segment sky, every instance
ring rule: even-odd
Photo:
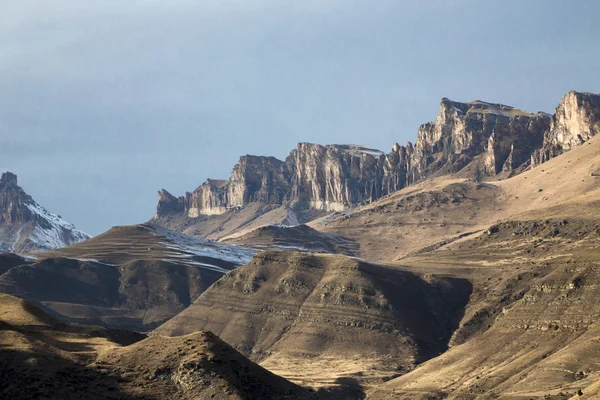
[[[415,141],[418,126],[436,118],[442,96],[458,101],[484,100],[552,114],[561,97],[569,90],[600,92],[600,2],[593,0],[507,0],[503,1],[413,0],[167,0],[0,0],[0,169],[17,173],[20,185],[42,205],[94,236],[112,227],[149,221],[155,211],[158,190],[164,188],[177,195],[192,191],[207,178],[227,178],[241,154],[272,155],[283,160],[298,142],[353,143],[389,151],[395,142]]]

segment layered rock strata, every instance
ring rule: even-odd
[[[184,214],[190,218],[220,214],[243,207],[252,202],[277,206],[288,204],[294,209],[314,209],[328,211],[342,211],[354,206],[371,202],[413,183],[431,176],[460,172],[476,179],[488,176],[511,176],[571,149],[600,132],[600,95],[572,91],[566,94],[557,108],[554,116],[542,112],[531,113],[507,106],[479,101],[464,103],[442,99],[439,114],[435,121],[424,124],[418,129],[416,144],[408,143],[405,147],[395,144],[389,153],[354,145],[321,145],[309,143],[299,143],[283,162],[272,157],[242,156],[228,180],[208,180],[193,192],[177,198],[164,190],[160,191],[156,219],[175,213]]]
[[[541,164],[577,146],[582,144],[600,132],[600,95],[589,93],[582,93],[571,91],[565,95],[556,109],[556,111],[550,122],[549,130],[545,133],[542,147],[533,152],[531,158],[533,165]]]

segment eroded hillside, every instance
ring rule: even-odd
[[[253,258],[252,262],[227,274],[199,297],[188,309],[153,332],[160,335],[183,335],[199,330],[209,330],[264,367],[293,381],[317,387],[341,384],[338,380],[349,379],[369,385],[413,369],[419,363],[443,352],[460,318],[472,287],[467,280],[430,276],[424,279],[406,270],[387,267],[341,256],[317,255],[295,252],[263,252]]]
[[[308,224],[316,229],[346,237],[358,243],[361,257],[388,263],[400,263],[406,256],[422,251],[429,251],[457,240],[463,240],[486,229],[496,222],[514,219],[535,219],[569,217],[594,219],[597,215],[597,203],[600,199],[600,139],[594,138],[577,148],[515,177],[499,181],[477,182],[467,178],[441,177],[408,187],[372,204],[348,213],[331,215],[314,221]]]
[[[549,219],[505,222],[494,226],[475,239],[452,245],[443,250],[404,259],[406,266],[424,273],[453,273],[457,276],[469,277],[475,287],[462,321],[451,342],[453,346],[444,354],[423,364],[413,371],[380,387],[369,397],[374,399],[403,398],[411,399],[532,398],[596,398],[598,391],[595,384],[600,377],[600,370],[596,361],[599,349],[596,343],[598,335],[597,317],[600,312],[596,299],[599,279],[597,261],[600,254],[600,221],[587,219]],[[581,389],[583,397],[576,395]]]

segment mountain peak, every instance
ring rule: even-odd
[[[60,216],[49,211],[40,205],[18,185],[17,175],[10,172],[3,172],[0,178],[0,250],[22,252],[44,251],[67,246],[88,239],[88,235],[78,230]]]
[[[18,184],[17,175],[11,172],[7,171],[7,172],[2,173],[0,180],[0,185],[14,185],[16,186]]]

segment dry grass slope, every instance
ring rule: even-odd
[[[501,181],[480,183],[450,175],[432,179],[408,187],[366,206],[349,213],[327,216],[308,223],[315,229],[336,234],[354,241],[360,247],[359,256],[366,259],[393,264],[401,264],[403,258],[421,251],[428,251],[458,240],[466,240],[498,221],[557,218],[597,218],[600,199],[600,138],[596,137],[581,146],[515,177]]]
[[[262,227],[234,238],[224,240],[225,242],[252,248],[258,250],[278,249],[282,250],[286,249],[319,253],[340,254],[352,256],[358,252],[358,246],[350,240],[333,234],[321,232],[303,224],[291,227],[278,225],[271,225]]]
[[[374,399],[406,398],[411,399],[472,399],[479,398],[534,399],[597,398],[598,390],[595,384],[600,378],[600,368],[597,363],[600,350],[598,345],[600,308],[597,302],[600,278],[597,261],[600,257],[600,220],[562,219],[510,221],[496,225],[475,239],[450,245],[436,252],[417,255],[404,260],[406,267],[426,273],[445,273],[470,279],[474,288],[464,316],[451,342],[453,346],[444,354],[421,365],[415,370],[380,387],[369,396]],[[585,395],[577,396],[579,389]]]
[[[319,255],[296,252],[268,251],[255,256],[251,263],[230,272],[200,296],[192,306],[157,329],[155,333],[165,335],[183,335],[199,330],[210,330],[243,353],[270,370],[293,381],[315,387],[327,387],[356,382],[369,386],[412,369],[418,363],[444,351],[470,293],[470,284],[464,280],[430,276],[425,280],[406,270],[390,268],[338,255]]]
[[[0,394],[0,398],[17,400],[42,398],[51,400],[80,399],[162,400],[167,399],[229,399],[233,400],[272,399],[311,399],[316,397],[314,392],[299,387],[269,372],[250,361],[209,332],[200,332],[180,338],[152,337],[144,340],[144,335],[92,327],[64,325],[28,302],[8,295],[0,295]]]

